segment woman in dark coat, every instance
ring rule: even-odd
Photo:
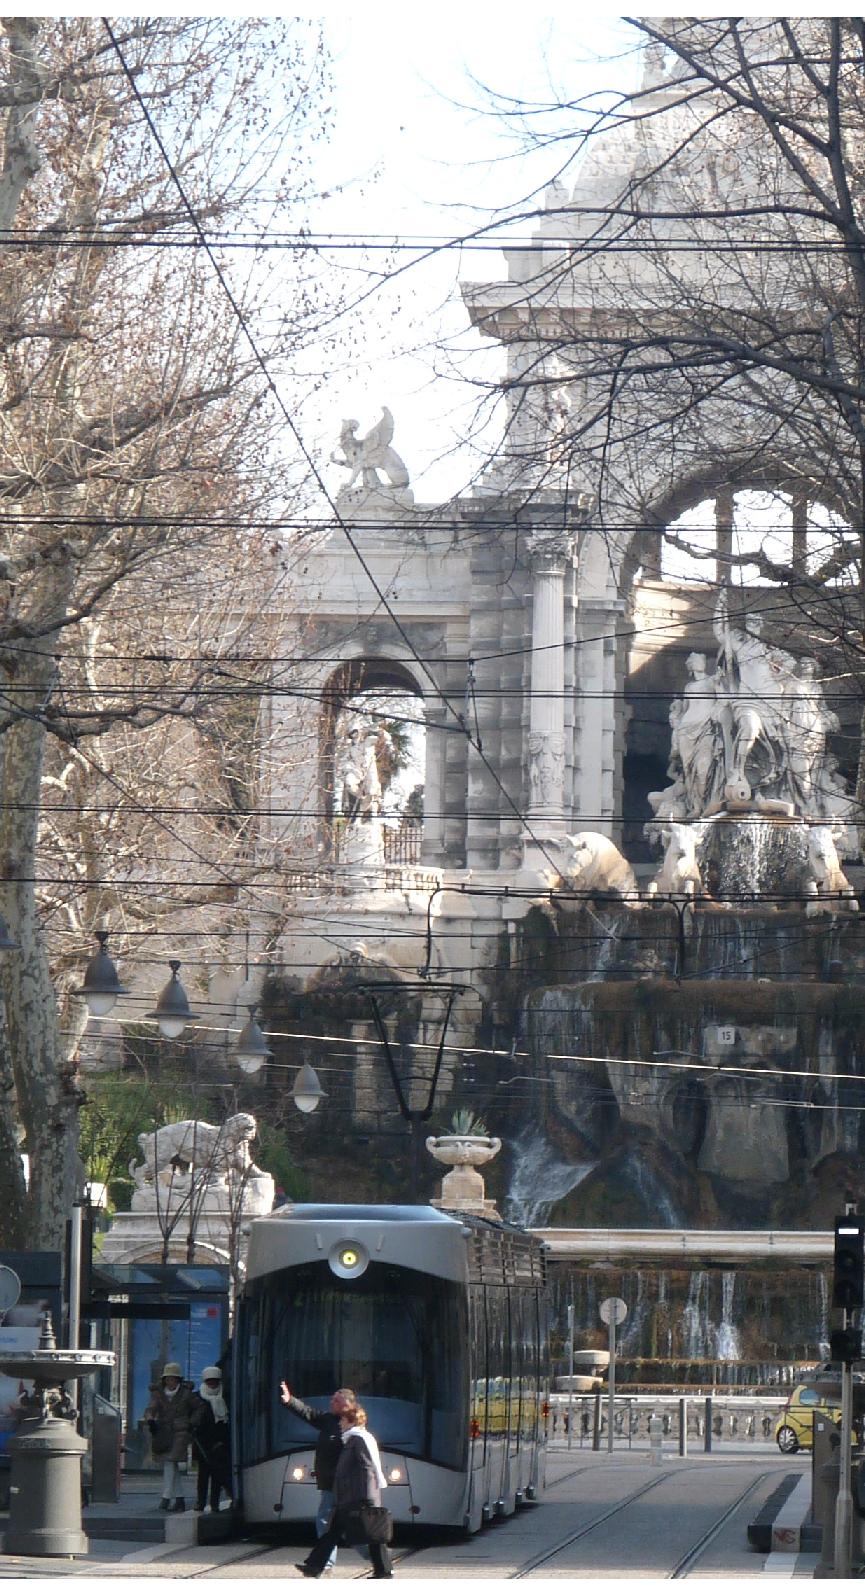
[[[316,1577],[321,1574],[329,1558],[335,1542],[345,1541],[350,1512],[356,1513],[359,1507],[380,1507],[382,1490],[388,1486],[381,1467],[378,1445],[366,1425],[366,1413],[359,1404],[346,1409],[340,1418],[343,1446],[333,1480],[334,1508],[330,1528],[315,1544],[306,1560],[296,1568],[304,1575]],[[374,1578],[389,1578],[394,1574],[387,1544],[368,1539]]]
[[[199,1392],[193,1395],[191,1418],[192,1436],[198,1458],[197,1499],[196,1509],[203,1512],[209,1500],[211,1513],[218,1513],[220,1505],[220,1496],[223,1489],[231,1498],[231,1468],[230,1429],[228,1405],[223,1395],[221,1372],[217,1366],[203,1368]]]
[[[180,1489],[185,1471],[190,1438],[193,1395],[191,1388],[183,1382],[180,1364],[169,1362],[164,1368],[159,1386],[151,1388],[151,1398],[146,1409],[144,1418],[150,1432],[152,1455],[163,1463],[163,1489],[160,1509],[183,1513],[186,1505]]]

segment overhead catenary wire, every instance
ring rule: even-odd
[[[208,259],[271,394],[277,403],[316,484],[377,596],[380,604],[432,686],[434,693],[441,694],[437,682],[422,659],[357,544],[350,528],[339,512],[289,410],[285,405],[225,275],[203,233],[200,223],[153,119],[107,18],[102,18],[103,24],[126,77],[195,231],[200,238]],[[459,712],[441,695],[445,707],[462,726],[467,739],[477,753],[522,827],[533,838],[541,852],[547,852],[486,756],[472,738],[467,725]],[[547,855],[554,870],[558,870],[555,856]]]

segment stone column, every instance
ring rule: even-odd
[[[533,578],[532,658],[529,736],[529,800],[526,816],[536,835],[557,837],[563,834],[565,745],[564,722],[564,577],[569,560],[574,556],[573,537],[561,530],[537,529],[530,534],[528,549]]]

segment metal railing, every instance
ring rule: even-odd
[[[714,1447],[745,1442],[754,1445],[773,1444],[776,1419],[787,1400],[787,1396],[642,1395],[615,1395],[613,1425],[614,1445],[623,1448],[650,1447],[650,1422],[654,1416],[660,1421],[663,1440],[684,1455],[690,1446],[711,1452]],[[607,1449],[608,1397],[603,1391],[589,1394],[551,1394],[548,1439],[554,1446]]]
[[[398,827],[383,826],[382,831],[385,865],[418,866],[421,861],[421,851],[422,829],[421,824],[411,826],[402,824]]]

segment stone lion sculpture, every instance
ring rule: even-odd
[[[560,868],[563,880],[552,874],[551,885],[591,893],[613,893],[624,897],[637,892],[635,873],[631,866],[611,840],[592,830],[573,834],[567,834],[561,841],[562,862]]]
[[[696,845],[701,833],[698,827],[672,822],[662,833],[662,841],[665,846],[664,861],[654,881],[658,894],[677,896],[699,895],[703,890],[700,870],[696,855]]]
[[[184,1120],[167,1124],[156,1130],[138,1135],[138,1147],[143,1159],[143,1163],[129,1162],[130,1173],[138,1190],[152,1189],[157,1181],[166,1185],[177,1172],[205,1172],[211,1186],[225,1181],[228,1173],[254,1180],[267,1177],[251,1160],[250,1143],[256,1136],[256,1120],[251,1114],[241,1112],[231,1116],[220,1126],[197,1120]]]

